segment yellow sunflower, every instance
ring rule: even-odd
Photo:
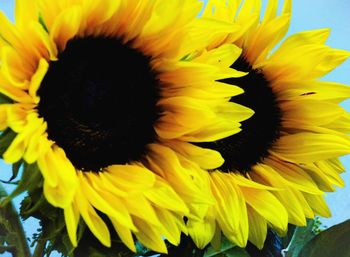
[[[209,0],[203,15],[207,18],[213,18],[231,25],[235,32],[216,37],[209,49],[216,49],[228,44],[233,44],[242,48],[242,54],[231,67],[238,70],[248,72],[246,76],[222,80],[228,84],[240,86],[245,92],[241,95],[233,97],[231,101],[251,108],[256,113],[249,119],[242,122],[242,132],[215,142],[200,143],[199,146],[210,148],[221,153],[225,161],[221,167],[207,172],[210,181],[212,194],[216,200],[216,204],[210,207],[204,220],[189,220],[188,225],[190,234],[199,248],[203,247],[211,241],[217,243],[222,232],[226,237],[243,248],[249,240],[258,247],[262,248],[269,226],[281,234],[286,233],[288,222],[303,227],[307,218],[312,218],[316,215],[327,217],[331,215],[324,199],[324,192],[335,191],[335,186],[342,187],[344,183],[339,174],[344,171],[338,157],[350,153],[350,141],[347,135],[350,131],[350,114],[337,104],[350,96],[350,87],[337,83],[320,81],[319,78],[330,72],[350,56],[349,52],[332,48],[324,45],[330,30],[323,29],[298,33],[287,38],[276,50],[272,50],[286,34],[291,16],[291,0],[285,0],[281,15],[277,14],[278,0],[270,0],[262,20],[260,18],[262,1],[256,0],[237,1]]]
[[[221,46],[198,56],[197,49],[205,49],[212,40],[207,35],[208,31],[217,37],[234,31],[227,24],[196,18],[201,8],[201,2],[194,0],[147,0],[143,1],[73,0],[60,1],[44,0],[16,0],[15,24],[0,13],[0,93],[8,98],[8,103],[0,104],[0,129],[14,131],[16,136],[2,157],[8,163],[15,163],[23,158],[27,163],[37,163],[44,179],[43,191],[46,198],[52,205],[63,209],[68,233],[73,245],[77,245],[76,231],[80,216],[104,246],[110,246],[111,242],[109,230],[98,212],[105,214],[111,221],[121,239],[131,250],[135,251],[133,235],[147,247],[159,252],[167,252],[163,237],[178,245],[181,232],[188,233],[182,217],[197,218],[203,211],[188,213],[192,205],[213,203],[206,190],[208,181],[198,170],[197,159],[206,163],[205,168],[215,169],[224,162],[219,152],[199,147],[188,142],[205,142],[218,140],[241,131],[239,122],[253,115],[251,110],[229,101],[231,97],[243,93],[242,89],[216,81],[227,78],[246,74],[229,68],[241,52],[235,45]],[[186,159],[184,153],[193,157]]]

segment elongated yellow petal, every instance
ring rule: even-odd
[[[158,169],[159,168],[164,171],[163,173],[165,177],[164,177],[170,184],[174,188],[176,192],[186,199],[191,199],[192,203],[208,203],[211,199],[208,200],[205,193],[199,186],[193,183],[193,178],[190,173],[182,164],[177,156],[174,151],[167,147],[155,144],[149,145],[150,152],[148,158],[158,165]]]
[[[123,201],[124,205],[127,207],[128,211],[132,215],[144,220],[155,226],[159,226],[161,225],[160,221],[157,216],[156,213],[151,204],[144,196],[140,195],[130,195],[128,198]]]
[[[285,113],[283,119],[290,121],[294,121],[298,122],[311,124],[315,126],[319,126],[328,124],[340,118],[346,112],[343,108],[335,104],[323,101],[309,100],[297,100],[295,101],[289,101],[289,103],[283,104],[282,103],[281,107]],[[315,110],[319,110],[316,113]]]
[[[297,165],[290,163],[277,160],[271,158],[265,159],[265,163],[271,166],[281,176],[285,179],[285,183],[289,184],[290,186],[299,190],[305,192],[312,194],[321,194],[323,193],[318,187],[314,180],[308,174],[308,173]]]
[[[286,231],[288,222],[288,215],[286,210],[284,206],[269,192],[262,190],[241,187],[241,191],[242,191],[246,200],[247,204],[253,208],[257,213],[263,217],[270,223],[277,228],[282,231]]]
[[[30,75],[29,75],[31,72],[25,65],[21,60],[20,56],[19,55],[15,50],[8,46],[6,46],[1,48],[1,61],[2,59],[1,71],[2,73],[9,82],[14,86],[18,88],[25,89],[27,89],[29,84]]]
[[[328,159],[341,156],[350,153],[350,142],[340,137],[335,135],[319,134],[303,132],[291,135],[284,136],[279,139],[275,146],[273,154],[283,159],[298,163],[305,163]]]
[[[316,195],[312,195],[305,193],[304,196],[307,201],[312,209],[315,213],[315,214],[320,215],[323,217],[331,217],[331,212],[329,209],[323,196]]]
[[[161,224],[162,224],[164,237],[172,244],[175,245],[179,245],[180,243],[182,228],[184,226],[179,226],[178,223],[176,216],[169,211],[168,210],[158,209],[157,211],[157,215]],[[181,221],[184,218],[180,218]]]
[[[251,175],[255,181],[261,181],[262,183],[266,183],[274,187],[283,186],[283,190],[276,191],[272,192],[277,199],[285,206],[288,213],[288,218],[290,222],[299,226],[306,226],[306,221],[303,209],[299,202],[297,197],[294,196],[293,192],[286,181],[274,170],[270,166],[262,164],[254,166],[254,171]]]
[[[167,248],[163,239],[162,240],[161,228],[158,228],[151,226],[146,222],[137,218],[134,218],[135,224],[139,229],[139,231],[135,233],[135,234],[137,238],[143,245],[160,253],[167,253]]]
[[[32,77],[31,82],[29,86],[29,93],[32,97],[34,101],[34,103],[38,104],[40,99],[37,95],[37,91],[39,88],[43,79],[46,74],[49,67],[49,65],[46,61],[45,59],[41,59],[39,63],[38,68],[36,72]]]
[[[97,209],[101,211],[110,216],[118,218],[119,222],[123,225],[129,228],[133,228],[134,227],[129,213],[120,199],[107,192],[102,192],[97,190],[93,188],[89,182],[89,179],[95,179],[88,174],[84,176],[81,172],[78,172],[81,189],[84,194],[91,204]]]
[[[32,21],[37,21],[39,13],[39,12],[36,5],[36,1],[16,0],[15,3],[15,18],[16,24],[19,28],[24,29],[23,27]]]
[[[176,212],[185,214],[188,213],[188,209],[182,199],[175,192],[166,182],[162,182],[159,178],[156,182],[154,188],[145,191],[144,194],[147,198],[150,201],[155,205],[165,209],[176,211]]]
[[[220,153],[213,150],[208,149],[199,147],[192,144],[187,143],[180,141],[173,141],[170,143],[171,147],[181,154],[190,159],[195,161],[197,163],[204,169],[214,169],[222,165],[224,161],[225,160],[221,157]]]
[[[74,247],[77,247],[77,236],[76,236],[78,224],[79,222],[80,214],[76,207],[77,206],[71,205],[64,209],[64,214],[68,235]]]
[[[216,225],[215,218],[214,216],[215,212],[212,208],[211,211],[205,216],[205,220],[203,221],[193,220],[189,220],[187,223],[189,233],[195,244],[198,248],[202,249],[209,243],[210,243],[213,238],[216,231]]]
[[[79,189],[78,188],[76,198],[77,199],[75,202],[84,220],[91,231],[99,240],[104,246],[109,247],[111,246],[111,240],[109,231],[107,226],[105,223],[99,216],[91,205],[86,199],[84,196],[83,192]]]
[[[64,50],[68,41],[77,35],[78,31],[79,32],[82,13],[81,7],[77,6],[73,6],[67,9],[58,15],[52,26],[50,33],[53,41],[57,44],[60,51]]]
[[[212,172],[211,175],[211,182],[213,193],[217,201],[217,206],[216,215],[218,215],[218,222],[225,236],[234,242],[241,247],[245,247],[248,237],[248,219],[246,205],[244,200],[244,196],[241,191],[231,178],[226,174],[218,172]]]
[[[121,225],[120,224],[116,218],[112,217],[110,217],[112,223],[119,237],[122,241],[131,251],[136,252],[136,249],[133,237],[131,232],[128,228]]]
[[[138,192],[153,187],[156,179],[154,174],[146,168],[138,165],[113,165],[108,167],[108,171],[104,175],[109,181],[111,183],[115,185],[115,187],[121,189],[126,192],[131,193],[134,191]]]
[[[252,208],[249,206],[246,208],[248,209],[249,227],[249,241],[253,243],[254,245],[260,249],[262,249],[263,248],[267,233],[267,223],[265,219],[260,215]]]
[[[300,99],[315,100],[327,100],[333,103],[338,103],[350,97],[350,86],[334,82],[318,81],[305,81],[299,82],[292,85],[288,85],[288,87],[281,85],[276,84],[275,86],[279,92],[279,98],[282,100],[296,100]]]

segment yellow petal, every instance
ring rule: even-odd
[[[256,212],[264,218],[276,228],[282,231],[286,231],[288,223],[288,214],[286,210],[282,204],[277,200],[273,194],[265,190],[261,190],[250,188],[241,187],[241,190],[248,205],[252,207]]]
[[[125,205],[127,209],[130,214],[146,221],[153,225],[158,226],[162,225],[161,224],[152,205],[151,204],[144,196],[138,194],[136,195],[130,195],[121,203]]]
[[[76,198],[77,200],[75,202],[78,209],[87,225],[91,231],[96,237],[104,246],[109,247],[111,246],[111,240],[109,231],[107,226],[103,220],[99,216],[94,209],[87,200],[86,197],[80,189],[77,192]]]
[[[83,1],[83,11],[86,16],[87,16],[87,20],[86,29],[88,30],[92,27],[96,26],[103,23],[109,19],[117,11],[121,1],[120,0],[108,1],[106,2],[102,0],[98,0],[94,1]]]
[[[7,116],[7,109],[9,105],[3,104],[1,104],[0,107],[0,131],[4,130],[8,127]]]
[[[45,180],[44,183],[43,190],[45,197],[50,204],[56,207],[62,208],[64,209],[68,207],[71,203],[74,195],[74,191],[71,190],[67,192],[65,186],[59,185],[54,187],[52,186]],[[60,181],[60,183],[65,183],[62,181]]]
[[[5,14],[1,11],[0,12],[0,25],[1,23],[0,30],[0,34],[2,38],[12,46],[16,47],[22,43],[18,34],[18,30],[17,29],[9,20]]]
[[[23,156],[25,152],[29,142],[33,135],[36,131],[38,129],[42,126],[42,119],[39,119],[33,116],[37,116],[34,114],[32,115],[28,115],[26,118],[31,120],[26,125],[23,130],[17,135],[10,145],[6,151],[3,156],[4,160],[9,163],[14,163],[21,159]],[[10,114],[12,112],[7,111],[8,120],[12,119]],[[28,117],[33,117],[33,119],[32,119]]]
[[[282,15],[282,16],[275,18],[271,21],[266,23],[262,23],[258,29],[258,30],[253,33],[245,45],[246,52],[246,58],[252,63],[258,63],[263,60],[264,60],[271,50],[285,35],[288,29],[290,20],[290,15]]]
[[[15,16],[16,26],[20,27],[22,30],[29,22],[33,21],[37,21],[39,13],[35,1],[17,0],[15,2]]]
[[[29,86],[29,93],[32,98],[33,98],[34,102],[34,103],[38,104],[40,99],[37,94],[37,90],[38,90],[44,77],[46,74],[49,67],[49,65],[45,59],[41,59],[39,63],[38,68],[36,72],[32,77],[31,82]]]
[[[246,205],[244,197],[241,190],[230,177],[229,174],[218,172],[212,172],[210,175],[213,194],[217,200],[216,209],[217,220],[225,236],[236,244],[241,247],[245,247],[248,237],[248,219]]]
[[[335,104],[323,101],[312,100],[308,100],[304,100],[294,101],[289,101],[280,105],[283,110],[284,114],[283,116],[283,120],[292,121],[309,124],[316,126],[319,126],[331,123],[342,116],[345,112],[345,110],[339,106]]]
[[[27,149],[23,157],[26,162],[29,163],[33,163],[43,154],[47,151],[48,151],[49,145],[46,141],[47,141],[47,137],[45,133],[47,128],[47,125],[48,124],[44,123],[36,130],[28,141],[28,144]]]
[[[152,188],[156,180],[155,176],[151,171],[144,167],[137,165],[114,165],[107,167],[108,171],[104,175],[111,183],[115,185],[115,187],[119,188],[126,192],[131,193],[134,191],[138,192],[140,191],[144,191],[145,189]]]
[[[81,189],[85,196],[92,205],[97,209],[108,215],[113,217],[118,218],[119,223],[131,229],[135,228],[134,227],[131,217],[129,212],[121,200],[117,197],[110,193],[106,191],[99,191],[92,187],[89,180],[94,180],[94,174],[82,174],[82,172],[78,172]]]
[[[334,82],[320,81],[302,81],[286,87],[286,85],[274,85],[274,88],[278,87],[279,93],[278,91],[279,99],[284,100],[296,100],[304,98],[310,100],[327,100],[333,103],[338,103],[350,97],[350,86]]]
[[[192,132],[193,133],[188,133],[188,135],[184,135],[180,138],[185,141],[196,142],[209,142],[216,141],[235,134],[241,131],[240,127],[239,129],[240,124],[237,122],[231,121],[224,119],[217,119],[215,124],[214,122],[202,128]]]
[[[71,205],[64,209],[64,213],[65,221],[67,229],[68,235],[74,247],[77,247],[77,235],[76,237],[77,229],[80,217],[80,214],[78,210],[74,204]]]
[[[297,134],[282,136],[277,142],[274,147],[272,154],[285,160],[298,163],[305,163],[328,159],[338,157],[350,153],[350,142],[336,135],[321,134],[309,133],[307,132],[297,133]]]
[[[181,228],[186,226],[184,226],[178,225],[180,219],[180,222],[184,223],[183,218],[184,217],[177,218],[176,215],[167,210],[159,209],[157,211],[157,215],[161,224],[162,224],[163,231],[163,235],[171,244],[175,245],[179,245],[181,237]]]
[[[220,154],[219,152],[213,150],[200,147],[197,146],[192,144],[180,141],[171,141],[170,143],[170,147],[171,147],[181,154],[193,161],[197,163],[204,169],[214,169],[221,166],[223,164],[224,160]]]
[[[329,36],[330,32],[330,29],[320,29],[316,30],[313,30],[300,32],[292,35],[290,36],[284,41],[276,52],[281,51],[285,51],[293,49],[302,45],[309,44],[319,44],[323,45],[326,41]]]
[[[18,53],[12,48],[8,46],[6,46],[1,48],[1,62],[2,60],[1,71],[2,73],[9,82],[15,87],[22,89],[27,89],[29,84],[30,75],[32,74],[32,71],[28,69],[29,68],[24,65],[27,63],[24,63]]]
[[[262,249],[263,248],[267,233],[267,223],[265,219],[257,213],[254,209],[249,206],[248,207],[249,228],[249,241],[253,243],[258,249]]]
[[[316,195],[312,195],[305,193],[304,192],[304,196],[307,201],[312,209],[315,213],[316,214],[327,218],[331,217],[331,212],[328,207],[326,202],[323,196]]]
[[[281,176],[285,179],[285,183],[298,190],[312,194],[323,194],[322,190],[319,190],[318,186],[310,176],[301,168],[297,165],[272,158],[267,158],[263,161],[269,165]]]
[[[213,238],[216,231],[216,224],[214,214],[214,210],[212,210],[205,216],[204,220],[191,220],[193,219],[188,220],[187,225],[189,233],[196,246],[201,249],[202,249],[208,245]]]
[[[339,187],[344,187],[345,185],[344,181],[337,170],[335,168],[330,162],[329,160],[325,160],[327,161],[322,161],[315,163],[317,167],[323,171],[324,173],[329,179],[333,184]]]
[[[51,38],[57,45],[60,51],[64,50],[68,41],[77,35],[79,31],[82,17],[82,12],[81,7],[77,6],[73,6],[68,8],[58,15],[55,20],[50,31]]]
[[[161,228],[157,228],[153,226],[151,226],[146,222],[140,219],[136,218],[134,218],[135,224],[138,229],[138,232],[134,232],[138,240],[146,247],[152,250],[156,251],[160,253],[167,253],[167,248],[163,239],[162,238]]]
[[[238,47],[233,44],[225,44],[202,54],[193,61],[197,62],[201,62],[217,66],[219,65],[223,67],[224,68],[230,67],[240,56],[242,52],[242,49]],[[243,72],[242,75],[244,74]]]
[[[57,207],[66,208],[72,201],[77,189],[78,183],[75,168],[67,158],[63,150],[54,144],[45,154],[38,159],[38,165],[42,174],[44,178],[44,192],[46,197],[51,204]]]
[[[254,180],[263,182],[269,185],[279,187],[283,187],[285,190],[281,190],[272,192],[277,199],[283,204],[288,213],[289,222],[290,222],[299,226],[306,226],[306,221],[303,209],[301,205],[296,196],[294,196],[293,192],[286,181],[272,168],[266,165],[262,164],[254,165],[254,171],[251,175]]]
[[[133,237],[131,232],[129,228],[123,226],[117,221],[119,220],[113,217],[109,217],[119,237],[122,241],[131,251],[136,252],[136,249]]]
[[[194,179],[191,173],[191,169],[186,169],[181,163],[179,158],[172,149],[161,145],[155,144],[149,144],[149,153],[147,158],[153,161],[163,172],[165,181],[168,181],[175,191],[185,199],[191,199],[191,203],[206,203],[210,202],[210,198],[208,201],[206,194],[204,193],[202,188],[194,183]]]
[[[145,191],[144,194],[147,198],[150,201],[155,205],[165,209],[176,211],[176,212],[185,214],[188,213],[188,209],[183,201],[170,186],[166,182],[162,182],[158,177],[153,189],[152,187],[151,189]]]

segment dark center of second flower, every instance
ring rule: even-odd
[[[231,67],[237,70],[249,72],[247,76],[236,78],[229,78],[222,81],[232,85],[236,85],[244,89],[244,93],[238,96],[233,97],[231,101],[250,108],[255,112],[251,118],[242,122],[242,131],[232,136],[213,142],[201,144],[202,146],[219,151],[225,160],[223,165],[219,169],[225,172],[233,171],[234,172],[239,172],[243,174],[250,171],[252,166],[260,162],[268,155],[268,151],[272,145],[280,136],[281,118],[281,111],[278,105],[276,97],[271,88],[269,81],[265,78],[263,73],[259,70],[253,69],[251,65],[241,56]]]
[[[112,164],[124,164],[128,162],[140,160],[145,153],[147,144],[155,140],[156,134],[153,126],[159,117],[159,111],[156,104],[159,99],[159,82],[156,74],[150,66],[150,58],[116,38],[89,37],[74,39],[68,42],[66,48],[58,57],[58,61],[51,62],[49,69],[38,91],[40,98],[38,109],[39,114],[48,122],[48,137],[65,150],[67,156],[76,168],[88,171],[98,171]]]

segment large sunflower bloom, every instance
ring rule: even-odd
[[[193,52],[206,46],[208,29],[214,34],[231,32],[231,26],[211,25],[210,21],[195,19],[201,8],[201,3],[195,0],[155,1],[151,0],[141,1],[74,0],[62,1],[40,0],[33,1],[16,0],[15,25],[8,21],[4,15],[0,13],[0,92],[9,99],[8,103],[0,105],[0,129],[12,130],[17,134],[3,156],[6,163],[15,163],[23,158],[27,163],[37,163],[44,179],[43,191],[46,198],[52,205],[63,209],[68,232],[73,245],[77,245],[76,231],[80,216],[103,245],[110,246],[111,242],[109,230],[98,212],[102,213],[110,219],[122,241],[131,249],[135,251],[133,235],[147,247],[160,252],[167,252],[163,237],[178,245],[181,232],[187,233],[183,221],[184,215],[192,217],[187,211],[194,204],[211,202],[202,186],[208,182],[197,173],[196,159],[210,160],[206,168],[216,168],[224,162],[219,153],[196,146],[187,142],[204,142],[218,140],[240,131],[240,122],[253,114],[249,109],[230,102],[230,98],[243,92],[240,88],[221,83],[216,80],[240,76],[244,74],[228,68],[238,56],[239,50],[233,46],[225,46],[210,51],[201,57],[190,57]],[[191,153],[195,158],[186,160],[177,150]],[[180,184],[175,174],[180,171],[182,175]],[[170,185],[174,185],[179,194],[174,191]],[[235,112],[237,119],[231,120]]]
[[[242,56],[230,67],[249,73],[243,77],[223,80],[227,83],[240,86],[246,93],[231,99],[232,102],[239,103],[254,110],[253,117],[243,122],[241,132],[221,140],[200,145],[214,149],[221,153],[225,161],[220,168],[207,172],[210,181],[212,194],[216,200],[215,207],[210,207],[204,221],[189,220],[188,225],[191,235],[198,247],[203,247],[210,241],[216,242],[222,232],[229,239],[238,245],[244,247],[248,239],[261,249],[269,226],[281,234],[285,233],[288,223],[302,226],[306,224],[306,218],[312,218],[316,215],[327,217],[331,215],[324,199],[324,192],[335,191],[335,186],[342,187],[343,181],[339,174],[344,170],[337,157],[350,153],[350,141],[347,135],[350,131],[350,114],[337,104],[350,96],[350,88],[342,84],[318,80],[331,71],[349,57],[349,52],[331,48],[325,45],[330,30],[324,29],[298,33],[287,38],[276,50],[272,50],[287,32],[291,16],[291,0],[286,0],[281,15],[277,15],[278,0],[270,0],[262,21],[260,21],[261,1],[256,0],[236,1],[209,0],[203,16],[217,19],[231,24],[235,31],[223,37],[216,37],[209,49],[220,47],[226,44],[233,44],[242,48]]]

